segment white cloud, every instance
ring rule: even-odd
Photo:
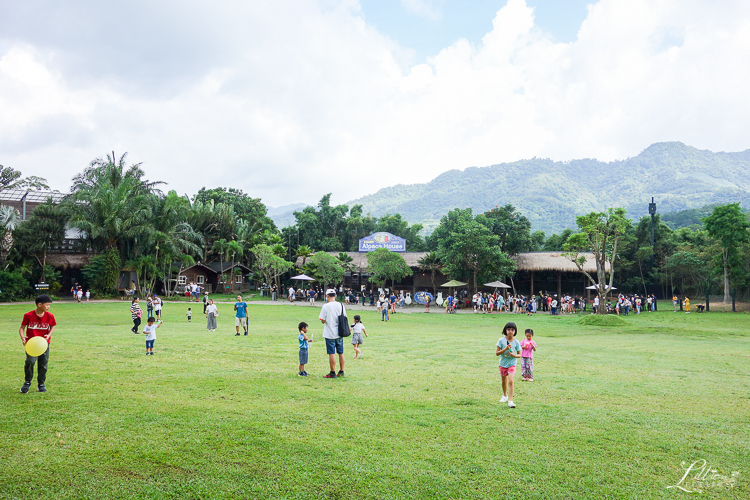
[[[166,2],[135,4],[116,12],[122,23],[106,24],[112,13],[84,1],[65,11],[67,30],[54,23],[55,10],[42,16],[16,9],[0,26],[0,94],[0,163],[48,179],[60,190],[68,188],[71,178],[97,156],[128,151],[131,162],[143,162],[150,178],[167,181],[177,192],[193,194],[202,186],[238,186],[271,205],[314,201],[331,191],[337,204],[397,183],[425,182],[445,170],[541,156],[560,160],[588,157],[610,160],[632,156],[656,141],[679,140],[700,148],[737,151],[749,148],[750,104],[745,95],[750,51],[750,8],[742,1],[602,0],[591,7],[575,43],[555,43],[533,24],[533,11],[521,0],[511,0],[496,14],[492,30],[476,45],[460,39],[423,64],[402,68],[404,50],[365,23],[355,1],[285,1],[252,5],[181,3],[180,10]]]

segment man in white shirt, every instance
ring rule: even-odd
[[[596,313],[599,305],[599,299],[598,295],[594,297],[593,308],[594,313]]]
[[[323,336],[325,340],[327,353],[329,358],[330,372],[325,378],[344,377],[344,361],[343,338],[339,337],[338,332],[339,316],[346,313],[344,305],[336,302],[336,293],[335,289],[327,289],[326,294],[327,303],[322,307],[319,317],[320,321],[324,324]],[[340,369],[337,376],[336,369],[336,354],[338,354]]]

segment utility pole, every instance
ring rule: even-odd
[[[655,223],[656,205],[654,201],[654,197],[653,196],[651,202],[649,205],[649,213],[651,216],[651,243],[652,249],[651,264],[652,272],[654,265],[655,241]]]

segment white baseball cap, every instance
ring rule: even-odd
[[[336,290],[332,289],[328,289],[326,292],[326,295],[335,295],[337,294]]]

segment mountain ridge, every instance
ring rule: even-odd
[[[454,208],[471,208],[476,214],[510,202],[532,222],[532,230],[542,230],[548,234],[575,227],[575,216],[612,207],[624,207],[633,219],[647,214],[648,204],[654,196],[659,213],[697,208],[710,204],[743,201],[750,201],[750,149],[739,152],[713,152],[692,147],[679,142],[654,143],[635,157],[608,162],[587,158],[562,162],[539,158],[479,167],[469,167],[463,170],[452,169],[423,184],[395,185],[346,203],[349,207],[361,203],[364,212],[376,216],[399,213],[410,223],[422,223],[428,233],[438,224],[441,217]]]

